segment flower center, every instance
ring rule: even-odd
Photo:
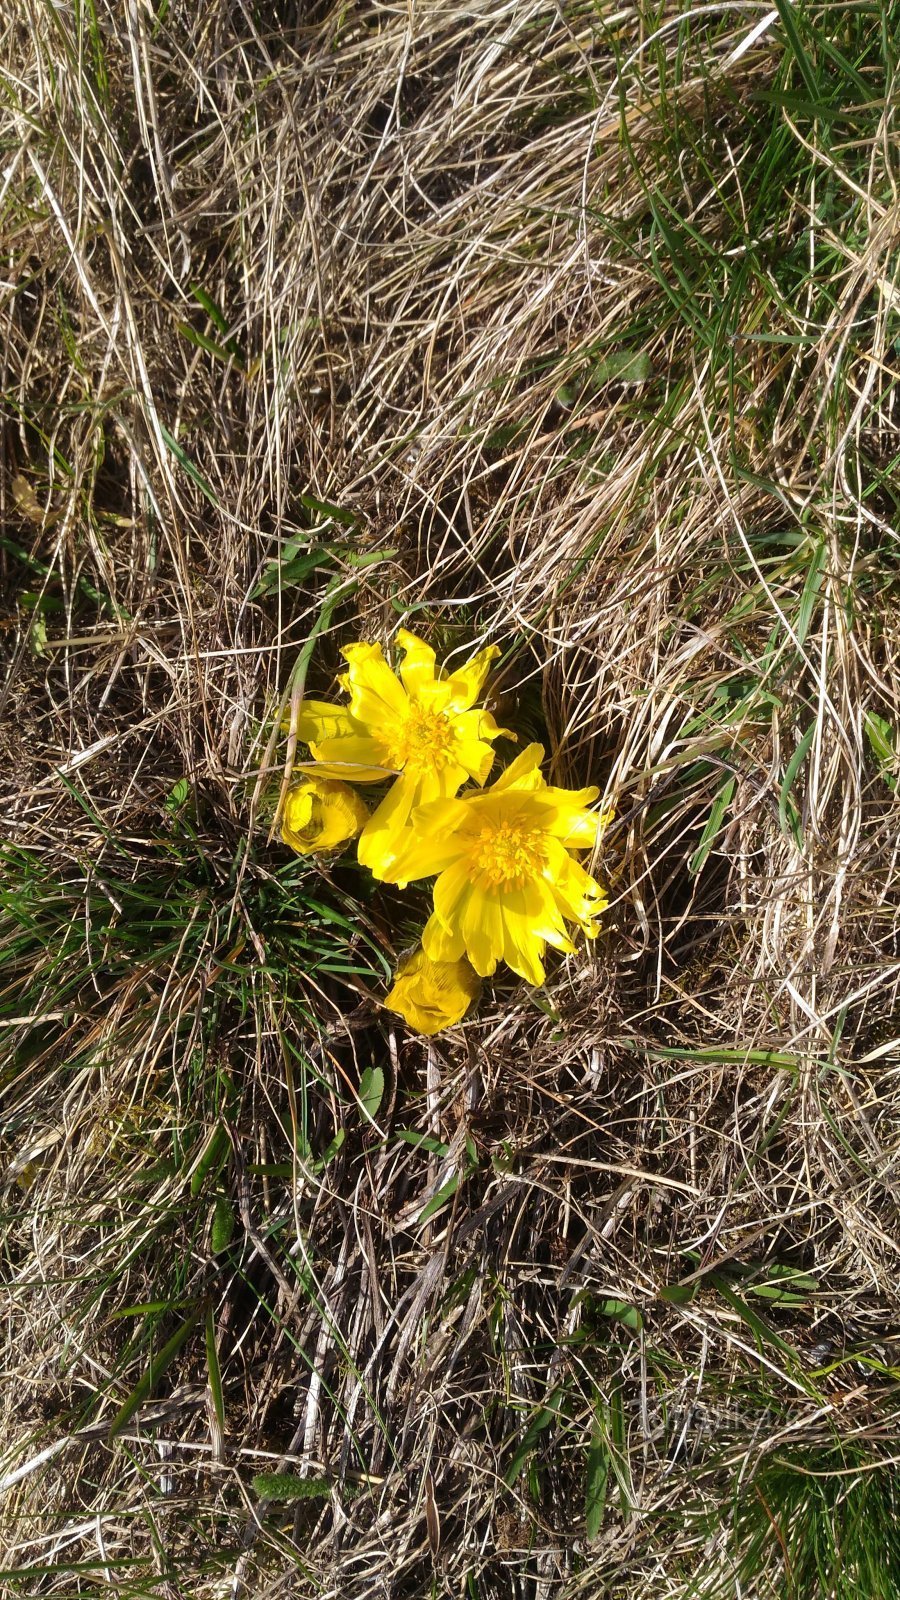
[[[493,887],[520,887],[528,880],[541,876],[546,863],[546,852],[541,835],[524,823],[513,819],[489,823],[483,827],[473,842],[472,862]]]
[[[427,770],[442,770],[447,763],[454,736],[452,722],[442,714],[413,703],[388,744],[388,763],[395,768],[421,772]]]

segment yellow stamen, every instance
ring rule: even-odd
[[[439,771],[446,765],[454,738],[453,725],[447,717],[424,706],[411,702],[407,713],[389,742],[389,761],[391,766],[417,773],[428,770]]]
[[[525,824],[514,819],[487,824],[482,828],[473,843],[472,862],[492,886],[520,887],[529,879],[540,877],[546,863],[546,852],[539,833]]]

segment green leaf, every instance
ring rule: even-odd
[[[205,1335],[208,1377],[214,1410],[220,1433],[224,1438],[225,1424],[225,1413],[222,1380],[216,1340],[215,1322],[212,1307],[207,1310]]]
[[[872,711],[865,716],[864,728],[865,734],[880,771],[880,775],[892,790],[896,793],[897,786],[898,744],[896,731],[886,719]]]
[[[708,1276],[708,1281],[753,1333],[759,1344],[767,1344],[790,1356],[794,1354],[791,1346],[787,1343],[739,1296],[733,1290],[722,1273],[714,1272]]]
[[[798,642],[802,646],[807,636],[821,585],[822,577],[828,553],[824,537],[817,545],[814,551],[801,596],[795,627]]]
[[[210,1246],[213,1254],[218,1254],[227,1249],[233,1237],[236,1219],[232,1205],[226,1195],[219,1195],[215,1202],[210,1237]]]
[[[373,1122],[381,1105],[384,1091],[384,1072],[380,1067],[374,1066],[365,1069],[360,1078],[359,1093],[359,1101],[366,1118]]]
[[[818,1291],[819,1285],[817,1280],[810,1275],[780,1264],[772,1264],[767,1268],[766,1282],[746,1284],[746,1292],[773,1303],[789,1306],[800,1306],[806,1304],[810,1296]]]
[[[374,565],[395,558],[398,552],[396,547],[392,547],[370,552],[361,553],[353,552],[345,548],[341,549],[340,554],[345,563],[352,568],[359,570],[368,568]]]
[[[29,632],[28,640],[31,651],[34,656],[39,657],[45,653],[48,640],[48,635],[46,619],[42,610],[37,610],[34,615]]]
[[[450,1146],[431,1136],[411,1129],[395,1129],[394,1137],[413,1146],[444,1158],[449,1154]]]
[[[842,109],[839,105],[829,106],[817,101],[813,101],[798,94],[778,91],[758,91],[750,96],[751,101],[775,106],[792,112],[792,114],[832,121],[842,115]],[[753,338],[758,342],[763,342],[764,336],[757,333]],[[804,336],[795,336],[790,342],[799,343]],[[780,336],[781,342],[788,342],[787,336]],[[776,342],[775,338],[771,338],[769,342]],[[807,337],[803,342],[811,342]]]
[[[143,1317],[162,1311],[171,1311],[184,1308],[191,1301],[183,1299],[175,1300],[161,1299],[127,1306],[110,1311],[110,1317],[114,1319],[135,1316]]]
[[[585,1530],[588,1540],[595,1539],[602,1525],[605,1510],[610,1464],[605,1434],[599,1427],[595,1426],[587,1454],[585,1482]]]
[[[190,791],[190,783],[186,777],[182,777],[174,784],[165,802],[166,809],[172,812],[178,811],[188,798]]]
[[[359,517],[355,512],[349,511],[334,504],[320,499],[308,493],[302,493],[297,497],[305,509],[314,511],[330,518],[347,527],[354,527],[358,525]]]
[[[261,1473],[252,1478],[252,1487],[259,1498],[287,1502],[304,1499],[323,1498],[330,1494],[330,1484],[326,1478],[301,1478],[295,1475],[286,1473]]]
[[[191,480],[200,490],[215,508],[219,510],[219,503],[214,492],[182,447],[160,421],[159,427],[162,437],[170,451]]]
[[[214,1171],[218,1173],[227,1157],[229,1142],[226,1130],[221,1124],[217,1124],[210,1135],[206,1146],[191,1177],[190,1188],[192,1198],[198,1195],[207,1175]]]
[[[640,1312],[637,1308],[622,1300],[613,1298],[608,1298],[596,1301],[595,1306],[598,1314],[611,1318],[620,1322],[634,1331],[640,1331],[643,1326],[643,1320]]]
[[[189,323],[180,322],[176,325],[178,331],[187,341],[226,364],[231,363],[240,369],[244,364],[235,349],[224,346],[192,327]]]
[[[455,1194],[460,1184],[461,1178],[460,1174],[455,1174],[437,1192],[427,1203],[419,1215],[417,1222],[421,1225],[442,1208],[445,1203]]]
[[[195,283],[190,286],[190,292],[216,327],[221,335],[228,336],[228,324],[224,315],[210,295],[201,285]]]
[[[283,591],[299,584],[312,572],[318,568],[328,566],[332,559],[330,550],[321,547],[288,557],[288,546],[286,545],[280,558],[269,562],[264,569],[258,582],[251,593],[251,598],[256,599],[272,592]],[[290,541],[290,545],[296,548],[296,541]]]
[[[690,860],[688,870],[692,876],[697,875],[705,863],[712,849],[732,800],[736,784],[736,777],[728,776],[721,784],[715,797],[698,846]]]
[[[151,1393],[170,1364],[188,1338],[200,1316],[199,1305],[185,1322],[171,1337],[155,1356],[151,1356],[147,1369],[112,1421],[108,1436],[111,1441],[121,1432]]]
[[[645,352],[618,351],[610,353],[590,366],[588,376],[590,388],[599,389],[612,382],[627,384],[641,384],[647,382],[652,374],[652,365],[649,355]]]
[[[324,1169],[338,1154],[346,1139],[346,1130],[340,1127],[322,1154],[313,1164],[313,1171],[317,1173]]]
[[[510,1486],[514,1484],[543,1431],[554,1421],[559,1412],[562,1400],[561,1394],[557,1392],[549,1397],[546,1405],[539,1409],[529,1424],[509,1466],[504,1476],[504,1482]]]
[[[819,85],[810,61],[802,42],[795,19],[793,0],[773,0],[779,16],[791,51],[795,58],[808,93],[813,106],[818,108],[822,98]]]
[[[687,1283],[675,1283],[663,1286],[659,1292],[660,1298],[670,1303],[678,1305],[690,1303],[695,1297],[698,1287],[698,1281]]]
[[[520,420],[500,426],[484,437],[482,448],[486,451],[498,452],[506,449],[525,435],[531,425],[530,420]]]
[[[795,1072],[799,1071],[800,1059],[797,1054],[771,1050],[735,1047],[703,1047],[691,1048],[655,1046],[647,1052],[654,1058],[667,1059],[679,1059],[720,1064],[735,1064],[769,1066]]]
[[[791,797],[791,791],[795,780],[808,755],[815,735],[817,725],[815,719],[803,735],[789,762],[781,785],[779,797],[779,818],[782,830],[786,836],[790,831],[798,846],[802,845],[802,837],[800,815]]]

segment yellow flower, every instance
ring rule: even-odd
[[[571,954],[573,947],[564,924],[574,920],[589,938],[598,934],[597,919],[607,902],[606,893],[569,852],[594,846],[610,816],[587,809],[599,793],[595,787],[574,791],[548,786],[538,769],[544,750],[532,743],[487,792],[423,804],[414,814],[389,876],[400,884],[439,873],[434,893],[434,912],[423,933],[423,948],[432,961],[454,961],[466,955],[479,975],[490,976],[501,959],[529,983],[540,984],[544,978],[542,959],[545,942]]]
[[[400,964],[393,985],[384,1002],[387,1008],[400,1014],[418,1032],[431,1035],[460,1021],[480,990],[480,981],[466,959],[434,961],[420,948]]]
[[[282,822],[282,840],[298,853],[319,853],[334,850],[357,836],[369,818],[369,811],[359,796],[345,783],[303,774],[297,784],[290,789],[286,799]]]
[[[368,821],[359,840],[359,860],[382,879],[388,874],[398,839],[416,805],[454,796],[468,777],[483,786],[493,762],[492,741],[503,732],[488,711],[473,708],[499,648],[488,646],[452,674],[437,668],[434,650],[414,635],[402,629],[396,639],[404,657],[397,676],[388,664],[379,644],[357,643],[342,649],[349,668],[339,680],[350,696],[347,708],[306,700],[300,708],[299,737],[308,744],[316,765],[299,769],[370,784],[395,775],[396,781]]]

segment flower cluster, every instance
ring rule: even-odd
[[[305,699],[300,707],[298,734],[313,758],[296,766],[297,782],[288,793],[282,824],[283,841],[300,852],[329,852],[357,838],[359,860],[379,879],[401,885],[434,876],[434,909],[422,935],[422,948],[401,964],[385,1003],[425,1034],[460,1021],[478,991],[478,979],[492,975],[501,960],[531,985],[543,982],[545,944],[570,953],[574,949],[566,924],[575,924],[588,937],[595,937],[607,895],[574,854],[594,848],[610,815],[590,809],[599,792],[593,787],[574,791],[548,785],[540,771],[543,747],[530,743],[489,789],[485,787],[494,759],[493,742],[501,735],[516,738],[477,703],[498,650],[489,646],[452,673],[438,667],[433,649],[405,629],[396,636],[402,659],[395,674],[379,644],[357,643],[342,650],[348,667],[338,680],[348,697],[345,706]],[[390,784],[371,813],[352,785]]]

